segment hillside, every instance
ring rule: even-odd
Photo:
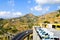
[[[16,18],[8,19],[4,19],[0,18],[0,34],[2,34],[3,32],[3,34],[8,32],[11,33],[15,33],[13,34],[24,31],[25,30],[32,29],[32,26],[36,25],[37,26],[41,24],[39,23],[60,23],[60,10],[57,10],[57,11],[45,14],[45,15],[40,16],[36,16],[31,13],[29,14],[27,14],[23,16]]]
[[[7,33],[5,32],[13,33],[13,34],[27,30],[32,28],[32,27],[35,23],[37,19],[37,16],[34,16],[34,15],[30,13],[31,14],[28,14],[18,18],[6,19],[2,19],[1,17],[0,22],[0,28],[3,28],[1,29],[0,30],[2,31],[3,30],[2,34],[4,32]]]
[[[39,15],[38,22],[41,23],[45,23],[46,20],[48,24],[49,23],[60,23],[60,10],[53,12],[40,16]]]

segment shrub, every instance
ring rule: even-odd
[[[60,10],[57,11],[60,13]]]
[[[57,14],[56,17],[59,17],[60,15],[60,14]]]
[[[48,21],[44,21],[44,23],[51,23]]]

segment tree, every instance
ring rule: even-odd
[[[15,29],[10,31],[12,31],[12,33],[15,33],[19,30]]]
[[[60,13],[60,10],[57,11]]]
[[[58,23],[56,20],[54,23]]]
[[[44,21],[44,23],[51,23],[48,21]]]
[[[60,14],[57,14],[56,17],[59,17],[60,15]]]
[[[28,23],[28,27],[31,28],[32,28],[33,24],[34,23]]]
[[[9,26],[9,28],[7,28],[8,32],[12,33],[16,33],[18,31],[15,26]]]
[[[0,29],[0,35],[3,35],[4,33],[4,31],[3,33]]]
[[[5,19],[1,18],[0,17],[0,21]]]

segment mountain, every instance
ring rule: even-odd
[[[39,16],[38,21],[40,23],[45,23],[43,22],[48,21],[50,23],[60,23],[60,11],[58,10],[50,13],[44,14],[46,15]]]
[[[31,13],[25,15],[17,18],[7,19],[0,19],[0,28],[5,29],[3,30],[7,30],[5,32],[13,33],[17,32],[21,32],[25,30],[32,29],[33,26],[37,26],[41,24],[39,23],[60,23],[60,10],[56,10],[58,11],[51,12],[44,15],[38,16],[36,16]]]
[[[32,14],[28,14],[22,17],[20,17],[20,21],[23,20],[27,22],[27,23],[32,22],[35,20],[37,20],[37,16],[36,16]]]
[[[18,30],[19,31],[21,31],[19,32],[26,30],[31,29],[33,25],[35,25],[37,20],[37,16],[36,16],[31,13],[26,15],[25,15],[21,17],[9,19],[4,19],[1,21],[0,22],[2,24],[2,28],[4,28],[4,29],[9,31],[7,32],[13,33]],[[22,30],[22,29],[23,29],[24,30]]]

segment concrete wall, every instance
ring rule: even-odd
[[[35,27],[33,27],[33,40],[41,40],[37,33],[35,29]]]

